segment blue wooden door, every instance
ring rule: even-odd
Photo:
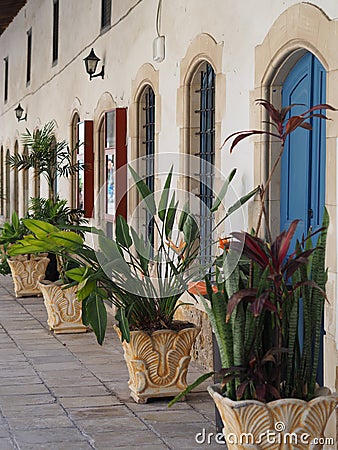
[[[300,128],[290,135],[286,143],[282,159],[281,180],[281,201],[280,216],[281,230],[286,229],[295,218],[300,219],[297,235],[299,238],[304,232],[305,236],[310,228],[314,230],[321,226],[325,201],[325,121],[314,118],[311,122],[312,132]],[[291,110],[292,115],[300,114],[315,104],[325,103],[325,95],[326,74],[325,69],[311,53],[307,53],[296,65],[289,74],[283,86],[282,97],[283,106],[298,104],[306,106],[296,106]]]
[[[314,118],[311,122],[312,132],[300,128],[288,137],[282,159],[281,176],[281,195],[280,218],[281,230],[286,229],[294,219],[300,219],[295,238],[301,238],[302,234],[306,235],[310,228],[314,231],[321,226],[325,202],[325,138],[326,134],[325,121]],[[311,53],[306,53],[290,72],[283,86],[282,95],[282,103],[284,107],[293,104],[301,104],[292,109],[291,114],[295,115],[300,114],[316,104],[325,103],[326,71],[320,63]],[[318,383],[323,384],[323,340],[322,338],[320,360],[317,377]],[[300,339],[302,342],[302,325],[300,331]],[[323,328],[322,335],[326,334]]]

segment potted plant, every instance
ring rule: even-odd
[[[98,245],[96,250],[90,247],[69,232],[63,232],[39,221],[30,221],[35,230],[34,238],[28,236],[10,249],[12,255],[28,251],[38,251],[44,249],[64,255],[79,266],[66,271],[66,275],[78,286],[77,296],[82,302],[83,322],[93,328],[99,343],[103,342],[107,321],[107,313],[103,301],[110,301],[116,308],[117,330],[123,345],[130,377],[129,384],[131,395],[136,402],[146,402],[149,397],[174,396],[186,387],[186,378],[190,356],[190,350],[199,329],[187,323],[174,321],[174,313],[180,305],[179,300],[189,281],[202,278],[207,268],[201,268],[198,262],[199,244],[199,232],[197,224],[188,207],[184,206],[180,213],[175,191],[171,190],[172,168],[168,175],[160,198],[157,202],[145,182],[130,168],[134,181],[147,209],[152,216],[154,234],[153,239],[141,236],[137,232],[121,215],[116,218],[115,239],[109,239],[101,233],[96,234]],[[250,193],[233,207],[234,212],[248,198],[255,193]],[[225,196],[226,188],[234,175],[234,171],[226,182],[221,194]],[[214,210],[218,207],[221,201],[220,196],[215,200]],[[30,227],[29,222],[25,221],[26,226]],[[173,226],[178,221],[177,228]]]
[[[31,219],[42,220],[51,224],[62,228],[63,229],[67,229],[81,225],[87,224],[88,221],[83,217],[84,211],[77,208],[68,208],[66,199],[60,199],[58,194],[55,199],[49,198],[38,197],[30,199],[30,204],[26,218]],[[60,274],[58,268],[59,265],[55,253],[48,252],[48,257],[50,260],[46,270],[45,278],[52,282],[60,282]],[[83,227],[82,232],[85,230]]]
[[[23,145],[28,151],[21,154],[14,154],[9,157],[8,163],[11,168],[19,171],[33,169],[34,171],[34,177],[44,177],[48,186],[48,200],[40,197],[31,199],[30,216],[28,217],[44,220],[51,223],[63,225],[76,224],[83,215],[83,211],[79,209],[71,209],[66,206],[66,200],[60,200],[57,191],[57,180],[61,177],[68,178],[87,168],[82,162],[77,161],[74,163],[74,154],[78,148],[70,149],[66,140],[57,141],[55,134],[56,122],[50,121],[43,126],[41,130],[37,129],[31,132],[27,128],[20,138]],[[58,281],[57,264],[54,254],[50,253],[48,255],[50,260],[45,274],[50,281]]]
[[[205,374],[180,395],[185,395],[210,376],[216,375],[222,382],[207,389],[214,400],[223,420],[223,432],[229,449],[262,448],[280,449],[289,448],[322,448],[319,439],[323,437],[326,423],[337,405],[337,394],[331,394],[327,388],[320,388],[316,382],[326,283],[325,253],[327,229],[329,223],[328,214],[324,211],[323,228],[299,240],[293,239],[299,220],[294,220],[288,228],[273,239],[266,220],[266,236],[258,237],[265,211],[265,197],[273,175],[280,161],[287,136],[299,127],[311,129],[307,119],[315,117],[320,120],[326,118],[319,110],[335,109],[328,105],[317,105],[299,116],[286,117],[293,106],[279,110],[263,99],[258,102],[265,107],[269,115],[274,131],[249,130],[232,134],[229,138],[234,138],[231,150],[243,139],[249,136],[266,133],[281,141],[281,149],[264,186],[260,190],[261,207],[255,232],[232,232],[222,253],[215,259],[213,274],[205,276],[205,282],[198,290],[195,285],[190,291],[201,299],[210,318],[219,347],[222,366],[221,372]],[[231,259],[237,254],[242,254],[239,263],[234,266]]]
[[[44,249],[63,255],[70,261],[75,261],[78,267],[68,270],[66,274],[77,286],[77,295],[82,302],[83,322],[94,329],[99,343],[103,342],[107,319],[107,314],[104,304],[105,299],[112,302],[117,310],[118,332],[123,344],[130,376],[129,385],[132,397],[138,402],[145,402],[150,397],[175,395],[186,387],[186,378],[191,346],[199,330],[187,323],[178,323],[174,321],[174,314],[189,277],[186,271],[198,254],[198,249],[195,245],[199,237],[197,225],[187,210],[182,211],[178,234],[173,241],[172,229],[178,211],[174,193],[169,203],[168,199],[172,172],[168,176],[159,208],[146,185],[133,171],[137,186],[148,207],[156,217],[155,222],[157,250],[152,250],[150,243],[138,235],[135,229],[129,226],[122,216],[118,216],[116,222],[115,239],[110,239],[98,233],[99,249],[96,251],[85,244],[83,239],[71,231],[65,232],[44,222],[32,220],[24,222],[33,232],[33,236],[27,236],[10,249],[11,254]]]
[[[43,176],[47,183],[49,191],[49,197],[55,204],[57,201],[57,178],[62,177],[69,178],[85,168],[84,164],[79,162],[74,163],[74,153],[76,149],[71,150],[65,140],[57,141],[55,135],[55,129],[56,125],[54,121],[50,121],[43,126],[41,130],[37,129],[32,132],[27,129],[22,135],[22,143],[29,151],[22,154],[14,154],[9,157],[8,163],[11,168],[19,171],[24,170],[33,169],[35,177]]]
[[[44,279],[40,279],[38,283],[38,287],[43,296],[48,316],[47,321],[49,326],[56,334],[61,333],[80,333],[85,332],[89,329],[82,322],[82,304],[78,301],[76,293],[77,289],[76,286],[66,287],[70,280],[67,277],[65,273],[69,263],[65,257],[61,255],[57,255],[51,251],[52,247],[49,244],[46,250],[53,263],[47,267]],[[78,209],[72,209],[68,207],[66,200],[61,200],[56,196],[56,200],[41,198],[40,197],[31,199],[31,205],[29,211],[28,220],[24,219],[23,222],[31,235],[26,239],[31,239],[37,230],[29,219],[38,220],[43,220],[49,224],[60,227],[61,231],[65,229],[74,228],[83,235],[86,228],[81,225],[87,222],[83,217],[83,211]]]
[[[15,293],[16,297],[41,295],[38,284],[45,276],[45,272],[49,261],[47,257],[47,253],[42,253],[38,255],[28,254],[24,254],[14,257],[8,257],[8,250],[14,243],[23,238],[28,231],[19,217],[16,212],[13,212],[10,221],[3,224],[0,236],[1,258],[0,269],[0,273],[4,275],[12,273]]]
[[[51,281],[55,281],[59,279],[59,274],[57,270],[57,264],[55,255],[47,251],[37,254],[29,253],[8,257],[8,250],[10,246],[31,232],[24,224],[24,220],[28,218],[35,219],[42,219],[47,222],[64,227],[68,227],[85,222],[87,221],[82,217],[83,213],[81,210],[67,208],[67,200],[61,200],[57,197],[55,201],[39,197],[30,199],[30,205],[26,217],[20,220],[16,212],[13,212],[11,220],[3,224],[0,236],[1,256],[0,273],[4,275],[11,273],[13,278],[15,293],[17,297],[27,296],[42,295],[38,284],[46,278]]]
[[[85,227],[77,227],[77,231],[64,230],[50,223],[35,219],[27,218],[22,220],[29,233],[19,240],[9,248],[8,252],[11,257],[19,257],[22,253],[37,254],[47,251],[51,254],[56,255],[56,259],[58,263],[58,274],[59,278],[56,282],[45,279],[39,281],[38,285],[39,289],[43,296],[48,316],[47,322],[51,330],[57,333],[72,333],[85,332],[89,329],[82,322],[82,306],[77,297],[77,287],[68,285],[70,281],[66,274],[66,269],[75,266],[66,257],[68,252],[74,252],[84,241],[82,232],[85,231]],[[63,242],[66,242],[66,248],[61,252],[57,252],[58,247],[63,246]]]

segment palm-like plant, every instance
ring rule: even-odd
[[[53,120],[44,125],[41,130],[37,129],[32,132],[27,129],[22,136],[22,144],[28,149],[28,153],[10,155],[8,162],[10,167],[20,170],[34,169],[34,176],[38,177],[41,175],[46,179],[49,190],[49,197],[56,202],[57,197],[57,193],[55,189],[57,177],[69,177],[75,174],[80,170],[84,168],[83,164],[78,162],[74,163],[74,152],[77,150],[71,150],[65,140],[57,141],[55,135],[56,124]]]
[[[25,238],[10,248],[10,254],[15,255],[30,252],[50,251],[65,257],[77,266],[64,274],[78,286],[78,297],[83,303],[83,323],[91,325],[95,332],[99,343],[103,342],[107,320],[104,300],[111,301],[117,308],[117,318],[123,339],[129,341],[130,330],[140,329],[150,331],[173,327],[174,314],[179,306],[178,300],[187,288],[189,281],[200,280],[209,268],[198,263],[199,244],[199,231],[196,221],[187,204],[180,209],[175,190],[171,188],[172,168],[168,174],[158,203],[147,185],[132,168],[130,168],[134,181],[146,208],[153,218],[154,228],[154,249],[148,240],[141,235],[120,216],[116,218],[115,239],[110,239],[99,233],[98,238],[98,247],[96,251],[71,231],[63,231],[44,222],[33,220],[24,220],[25,224],[33,234]],[[217,210],[236,171],[232,171],[215,201],[211,213]],[[234,212],[257,192],[254,190],[242,197],[226,211],[225,218]]]
[[[57,196],[54,200],[45,198],[37,197],[31,198],[27,216],[26,218],[30,218],[38,220],[42,220],[55,225],[64,227],[84,224],[88,222],[83,216],[84,211],[76,208],[69,208],[67,205],[67,200],[63,199],[62,200]]]
[[[198,246],[195,245],[199,238],[198,226],[187,209],[183,208],[180,216],[178,233],[174,236],[173,225],[178,214],[178,206],[174,191],[169,199],[172,169],[168,175],[158,206],[146,183],[132,170],[137,187],[154,217],[156,249],[152,253],[150,243],[142,238],[133,227],[129,226],[122,216],[117,216],[115,239],[110,239],[99,233],[98,238],[99,248],[95,250],[84,242],[83,238],[72,231],[63,231],[59,228],[43,221],[26,219],[23,222],[32,233],[12,247],[9,252],[13,255],[29,252],[48,251],[60,255],[76,266],[66,272],[66,276],[78,286],[77,296],[83,303],[82,307],[84,324],[91,325],[95,332],[99,343],[103,342],[107,320],[104,304],[105,299],[111,302],[117,307],[117,318],[123,339],[130,341],[130,330],[141,329],[149,331],[171,327],[178,304],[178,300],[186,288],[188,280],[199,274],[199,266],[191,274],[187,271],[198,254]]]

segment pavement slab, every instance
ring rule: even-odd
[[[207,382],[188,396],[185,402],[180,402],[168,409],[168,398],[150,399],[147,404],[137,404],[130,398],[128,384],[128,372],[123,357],[122,347],[112,327],[112,318],[109,314],[109,324],[104,345],[98,346],[94,333],[56,335],[48,329],[46,311],[41,297],[15,299],[11,277],[0,276],[0,450],[130,450],[221,449],[226,447],[213,441],[202,443],[196,442],[196,434],[203,432],[216,435],[214,405],[206,390]],[[191,383],[204,372],[202,368],[191,362],[188,379]]]

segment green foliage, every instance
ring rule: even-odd
[[[116,218],[114,239],[110,239],[99,233],[97,237],[98,245],[97,251],[87,245],[79,234],[59,224],[47,224],[38,220],[26,219],[24,223],[32,233],[31,237],[27,236],[11,248],[11,254],[18,254],[28,251],[40,251],[47,250],[72,263],[73,267],[64,274],[72,285],[78,285],[78,298],[83,302],[84,322],[90,324],[95,331],[99,344],[103,341],[106,325],[104,302],[109,301],[117,308],[116,318],[121,332],[121,339],[129,342],[131,330],[140,329],[150,331],[166,328],[171,329],[175,313],[180,304],[178,300],[187,288],[190,281],[200,279],[208,271],[208,267],[201,267],[197,258],[199,251],[199,228],[186,203],[178,217],[179,204],[172,188],[172,168],[168,174],[158,204],[145,182],[130,168],[133,177],[140,196],[149,212],[153,215],[155,248],[151,247],[149,240],[141,235],[120,216]],[[217,210],[226,192],[224,187],[213,211]],[[218,293],[215,297],[215,306],[221,297]],[[229,184],[234,176],[233,171],[226,183]],[[229,334],[230,325],[226,324],[225,329]],[[178,221],[178,230],[173,226]]]
[[[290,229],[283,232],[271,243],[246,233],[233,233],[237,240],[231,250],[227,250],[218,258],[215,274],[208,274],[205,278],[206,296],[198,295],[209,317],[219,347],[222,369],[215,376],[222,379],[223,394],[234,400],[245,399],[255,399],[265,402],[280,398],[294,397],[309,400],[314,397],[315,393],[324,302],[326,297],[325,288],[327,277],[325,266],[325,254],[327,230],[329,223],[327,211],[325,209],[322,226],[316,246],[312,245],[312,234],[302,241],[296,243],[296,250],[293,254],[290,246],[297,223],[291,224]],[[240,249],[244,252],[237,266],[230,272],[232,252]],[[186,394],[206,378],[196,380],[182,395]],[[301,328],[299,320],[301,300],[304,312]],[[249,273],[247,269],[247,262],[251,263]],[[212,279],[216,280],[216,285],[210,285]],[[175,403],[181,397],[177,396],[171,404]],[[304,348],[300,352],[302,339]],[[218,268],[223,267],[222,274]],[[302,337],[299,329],[303,330]]]
[[[2,225],[1,229],[0,240],[0,274],[5,275],[10,274],[10,269],[7,261],[8,257],[7,253],[10,246],[20,239],[27,233],[27,229],[19,218],[16,212],[13,212],[11,218],[11,222],[6,222]]]
[[[280,162],[287,137],[299,127],[311,130],[309,119],[327,120],[322,110],[337,111],[328,104],[315,105],[301,115],[287,117],[295,104],[278,110],[268,101],[260,99],[256,102],[265,108],[269,120],[264,122],[271,126],[261,130],[246,130],[233,133],[223,143],[231,140],[230,153],[244,139],[257,135],[266,135],[280,141],[281,145],[279,153],[271,165],[265,184],[259,187],[261,207],[258,216],[256,231],[252,233],[231,233],[231,250],[242,255],[235,270],[228,272],[226,265],[231,254],[227,247],[221,256],[215,259],[214,268],[205,278],[206,296],[199,295],[209,316],[219,348],[223,367],[219,374],[222,379],[223,393],[233,399],[255,399],[265,402],[284,397],[294,397],[310,400],[315,394],[324,303],[326,298],[325,288],[327,277],[325,266],[325,256],[327,229],[329,222],[328,213],[324,211],[323,224],[317,244],[313,247],[311,233],[301,242],[296,243],[295,249],[290,248],[298,221],[293,221],[289,228],[273,239],[270,231],[265,202],[272,178]],[[223,220],[250,197],[250,192],[228,209]],[[300,304],[303,303],[303,348],[301,348],[300,325]],[[265,238],[258,238],[262,222],[265,215]],[[227,190],[227,181],[220,192]],[[214,206],[220,204],[217,197]]]
[[[27,129],[22,136],[22,143],[29,151],[22,154],[17,154],[11,155],[8,162],[11,168],[15,168],[18,170],[26,170],[31,168],[35,171],[34,176],[38,176],[42,175],[46,180],[49,188],[49,194],[51,199],[56,203],[57,193],[55,190],[55,185],[57,177],[64,177],[68,178],[84,168],[83,164],[77,163],[73,164],[75,150],[70,150],[65,140],[57,141],[55,135],[56,124],[53,120],[44,125],[41,130],[35,130],[32,132]]]
[[[67,200],[61,200],[57,195],[56,200],[39,197],[31,198],[27,217],[33,219],[46,221],[52,224],[66,227],[69,226],[78,225],[87,223],[87,220],[83,218],[84,211],[79,209],[72,209],[67,206]]]
[[[94,331],[97,338],[98,343],[102,345],[105,336],[105,332],[107,324],[107,313],[106,309],[102,300],[102,293],[94,289],[83,301],[82,307],[83,313],[83,317],[82,318],[84,325],[90,325]]]
[[[18,217],[17,213],[13,211],[10,222],[6,222],[2,225],[1,230],[0,241],[0,245],[6,245],[14,243],[19,239],[23,237],[27,230],[26,229],[22,222]]]

